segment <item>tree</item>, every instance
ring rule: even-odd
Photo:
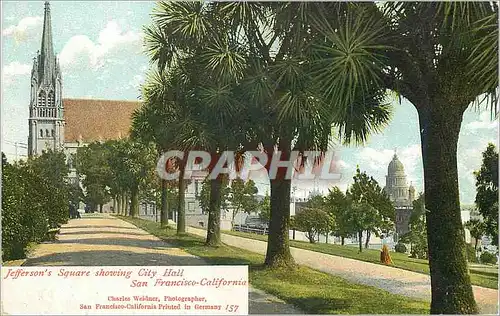
[[[209,3],[192,3],[160,2],[154,12],[152,25],[146,29],[146,41],[152,62],[156,62],[161,71],[174,64],[179,68],[187,94],[181,94],[182,102],[175,101],[182,110],[181,124],[177,125],[176,145],[183,151],[196,149],[210,152],[212,160],[207,169],[209,173],[214,172],[217,160],[222,156],[222,152],[229,149],[236,150],[240,144],[238,135],[244,136],[236,119],[244,121],[243,117],[237,113],[243,108],[236,100],[233,87],[241,72],[237,54],[228,53],[228,47],[236,34],[230,31],[230,25],[213,9],[214,5]],[[206,244],[213,246],[220,244],[220,214],[222,174],[214,174],[210,181],[209,219]],[[196,21],[183,18],[189,13],[196,17]]]
[[[242,211],[248,214],[256,210],[258,205],[255,195],[258,191],[254,181],[250,179],[245,182],[245,181],[240,178],[236,178],[231,181],[231,185],[228,200],[231,203],[232,209],[231,225],[233,226],[235,217],[238,212]]]
[[[102,212],[102,205],[108,202],[110,198],[110,194],[108,186],[111,182],[112,175],[108,160],[110,156],[109,148],[102,143],[98,142],[92,142],[88,146],[78,148],[76,155],[76,169],[85,190],[85,203],[90,206],[92,211],[97,211],[97,206]]]
[[[131,203],[129,216],[135,217],[138,215],[139,201],[139,193],[145,184],[146,186],[146,181],[153,171],[156,166],[156,161],[157,153],[154,147],[149,144],[145,145],[145,144],[125,139],[110,143],[111,152],[110,159],[108,163],[112,168],[117,170],[130,195],[130,199]]]
[[[171,127],[176,117],[172,112],[172,106],[166,97],[170,87],[166,72],[152,71],[148,75],[145,83],[142,87],[141,95],[144,101],[142,106],[134,112],[132,116],[131,139],[146,143],[153,142],[156,148],[158,157],[165,151],[170,150],[176,134]],[[161,197],[160,201],[161,215],[161,227],[168,227],[168,201],[167,194],[169,184],[166,179],[160,179],[161,185]]]
[[[243,136],[239,141],[245,150],[261,149],[268,156],[268,162],[265,166],[269,173],[271,157],[278,155],[282,161],[290,159],[292,150],[303,152],[307,150],[327,151],[332,122],[340,129],[346,128],[350,133],[363,138],[372,131],[376,131],[389,119],[387,106],[381,104],[380,94],[356,100],[370,105],[357,111],[367,120],[359,124],[346,121],[347,112],[341,113],[335,109],[337,101],[323,103],[319,91],[323,88],[311,83],[310,62],[313,53],[322,54],[321,49],[314,50],[313,40],[325,40],[312,23],[312,18],[323,10],[334,14],[345,12],[346,4],[292,3],[182,3],[160,2],[157,15],[160,27],[147,32],[154,39],[153,59],[159,62],[160,67],[178,62],[185,56],[196,56],[199,63],[195,73],[205,75],[199,69],[215,74],[199,83],[217,83],[216,88],[207,91],[217,92],[217,98],[236,99],[222,104],[237,104],[244,114],[232,118],[244,118],[241,123],[233,126]],[[271,176],[271,215],[268,248],[265,261],[266,266],[293,266],[293,259],[290,253],[288,235],[291,180],[286,178],[286,169],[280,168],[276,176]],[[220,141],[219,147],[235,148]],[[231,94],[231,84],[235,84],[237,93]],[[184,19],[187,14],[196,19]],[[227,135],[232,135],[225,129],[220,129]],[[216,122],[227,122],[227,120],[216,120]]]
[[[472,237],[474,238],[475,242],[474,246],[474,250],[478,251],[477,250],[478,243],[484,235],[486,231],[486,224],[478,219],[472,219],[465,223],[465,227],[469,230]]]
[[[374,207],[367,203],[362,201],[358,202],[353,200],[348,211],[350,224],[353,229],[353,231],[357,233],[358,237],[359,248],[359,252],[362,252],[363,246],[363,241],[362,237],[363,235],[363,231],[370,231],[373,227],[373,223],[379,222],[379,215],[377,211]]]
[[[210,207],[210,196],[211,196],[210,192],[211,188],[209,179],[207,177],[202,183],[201,189],[199,193],[196,197],[198,199],[203,213],[208,214]],[[228,186],[229,182],[228,183],[228,178],[225,178],[221,187],[221,209],[227,209],[228,205],[227,203],[230,192],[230,187]]]
[[[256,122],[252,131],[256,138],[262,145],[262,150],[267,154],[268,162],[274,157],[278,157],[282,160],[290,160],[292,151],[304,152],[308,150],[325,151],[330,147],[332,124],[341,129],[350,124],[340,116],[335,107],[336,102],[326,102],[321,96],[319,84],[325,81],[317,77],[312,81],[312,56],[322,53],[314,43],[324,38],[313,24],[313,17],[320,11],[336,12],[345,10],[345,4],[293,3],[276,3],[258,6],[233,3],[223,8],[230,13],[229,20],[243,29],[247,44],[243,46],[250,52],[248,74],[242,82],[244,102],[252,112],[250,117]],[[294,262],[289,249],[289,229],[291,181],[286,177],[286,169],[280,168],[275,176],[270,173],[270,163],[265,165],[270,177],[271,199],[271,213],[268,243],[265,262],[266,266],[293,266]],[[366,125],[360,130],[356,129],[353,133],[373,131],[380,127],[379,123],[384,122],[385,108],[377,103],[367,101],[381,116],[374,114],[379,120],[373,120],[370,126]],[[315,158],[309,157],[312,163]]]
[[[173,66],[168,69],[163,69],[162,62],[157,59],[158,41],[162,41],[163,32],[154,23],[150,28],[146,28],[146,34],[145,43],[152,61],[158,63],[158,69],[149,72],[141,94],[145,104],[134,114],[132,124],[132,138],[147,142],[152,141],[155,145],[158,153],[169,150],[182,150],[184,155],[182,159],[174,158],[168,160],[165,167],[168,172],[179,172],[177,187],[178,192],[176,204],[177,214],[177,234],[185,234],[185,190],[188,183],[184,178],[187,161],[187,148],[178,146],[185,140],[180,138],[187,135],[179,133],[181,127],[189,128],[193,124],[187,124],[186,119],[190,108],[186,106],[192,93],[189,81],[179,65]],[[168,207],[168,193],[166,180],[162,179],[162,190],[161,197],[162,217],[163,226],[167,225],[168,217],[165,211]],[[188,140],[194,135],[189,135]]]
[[[349,189],[349,194],[354,203],[363,203],[370,206],[369,211],[375,213],[368,215],[372,220],[365,228],[367,235],[365,244],[365,248],[368,248],[371,232],[374,232],[379,238],[381,234],[387,234],[394,229],[394,224],[395,210],[393,205],[386,193],[378,184],[376,180],[372,177],[368,177],[367,172],[361,172],[358,166],[355,176],[353,178],[354,182]]]
[[[349,210],[351,207],[352,202],[351,197],[347,196],[337,187],[333,187],[335,188],[330,189],[328,194],[325,200],[325,208],[329,214],[333,217],[333,224],[332,231],[333,235],[341,238],[341,245],[344,245],[345,239],[352,235],[354,230],[352,226],[350,221]]]
[[[45,195],[47,196],[39,203],[47,203],[43,206],[46,210],[50,227],[53,228],[67,222],[68,218],[68,204],[70,201],[70,192],[71,186],[67,180],[69,169],[66,163],[66,155],[61,151],[54,151],[50,150],[44,152],[35,159],[28,160],[29,168],[41,179],[39,185],[46,188]]]
[[[401,237],[400,241],[404,243],[409,243],[411,248],[410,253],[410,257],[417,258],[428,259],[429,254],[428,249],[427,229],[426,224],[426,211],[424,199],[424,195],[420,194],[418,198],[413,202],[413,208],[412,213],[409,220],[409,231]]]
[[[329,230],[329,222],[330,218],[326,212],[320,209],[312,208],[303,208],[294,216],[295,226],[298,230],[305,232],[306,236],[309,240],[310,243],[315,243],[320,234],[323,234]]]
[[[484,220],[486,233],[492,237],[492,242],[494,245],[498,245],[498,152],[493,144],[489,144],[487,148],[483,153],[483,158],[480,170],[476,171],[474,174],[476,178],[476,197],[475,202],[480,213]]]
[[[320,12],[317,18],[329,43],[324,46],[324,54],[318,58],[316,78],[325,78],[325,93],[328,98],[337,102],[338,108],[347,111],[352,110],[352,97],[359,94],[370,95],[371,87],[376,90],[380,87],[391,90],[410,101],[417,110],[419,118],[424,174],[427,225],[432,295],[431,314],[477,313],[477,309],[468,273],[464,234],[460,210],[457,164],[457,144],[464,111],[473,103],[479,105],[485,96],[491,97],[490,107],[496,113],[498,78],[498,4],[493,2],[476,2],[472,4],[459,2],[388,2],[383,4],[373,3],[360,6],[352,10],[351,20],[338,26],[338,19],[332,19],[328,12]],[[373,43],[366,50],[356,43]]]
[[[39,156],[11,164],[7,160],[3,154],[2,157],[2,260],[10,260],[24,258],[27,245],[31,242],[40,242],[48,239],[48,232],[50,228],[55,228],[67,222],[69,215],[68,201],[70,197],[69,192],[70,188],[66,181],[68,171],[65,161],[65,156],[62,152],[54,151],[48,151]]]
[[[270,217],[271,208],[270,203],[270,197],[268,193],[267,191],[264,197],[259,203],[258,210],[259,208],[259,218],[267,223],[269,223]]]

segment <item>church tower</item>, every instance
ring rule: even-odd
[[[49,1],[45,2],[43,32],[42,36],[41,49],[37,54],[33,61],[33,67],[31,75],[31,93],[29,111],[29,122],[28,155],[30,156],[40,155],[43,151],[48,149],[57,150],[62,150],[64,143],[64,122],[62,96],[62,81],[59,63],[54,53],[53,47],[51,21],[50,6]]]

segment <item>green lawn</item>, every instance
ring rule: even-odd
[[[306,313],[315,314],[429,314],[429,303],[400,296],[372,287],[350,283],[340,278],[301,266],[294,269],[265,269],[262,265],[264,256],[237,248],[226,246],[215,248],[204,246],[204,239],[198,236],[187,234],[183,236],[176,236],[174,229],[161,229],[158,223],[130,217],[116,216],[158,237],[173,245],[183,249],[192,254],[203,258],[211,264],[218,265],[248,265],[250,282],[256,288],[263,290],[280,298],[296,306]]]
[[[290,245],[294,247],[314,251],[353,259],[380,264],[380,251],[373,249],[364,249],[360,254],[357,247],[336,245],[331,244],[319,243],[312,244],[308,242],[291,240]],[[475,266],[470,268],[471,278],[473,284],[489,288],[498,289],[498,271],[496,266],[489,269]],[[399,268],[408,270],[420,273],[429,274],[428,260],[409,258],[407,254],[391,252],[391,257],[393,261],[393,266]],[[261,235],[250,233],[230,231],[223,231],[224,234],[232,235],[259,240],[267,242],[267,235]]]

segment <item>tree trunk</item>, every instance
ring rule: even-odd
[[[216,179],[211,179],[210,182],[209,212],[209,216],[208,220],[207,231],[206,245],[211,246],[220,246],[221,242],[220,226],[221,208],[221,193],[222,179],[219,175]]]
[[[359,251],[361,254],[362,250],[362,231],[360,231],[358,232],[358,236],[359,242],[358,240],[359,246]]]
[[[131,196],[130,215],[132,217],[137,217],[138,215],[139,203],[138,199],[139,191],[137,186],[133,186],[133,187],[131,190]]]
[[[117,197],[117,212],[120,216],[122,213],[122,196],[120,193]]]
[[[103,204],[99,204],[99,212],[102,213],[103,213]]]
[[[236,209],[232,208],[232,215],[231,226],[231,230],[234,226],[234,220],[236,215],[239,211],[239,207],[235,210]]]
[[[126,193],[125,196],[125,215],[129,216],[130,214],[130,202],[128,193]]]
[[[277,179],[270,180],[270,189],[271,193],[270,197],[271,201],[270,202],[271,206],[269,228],[268,243],[265,261],[265,265],[270,267],[279,266],[290,266],[294,265],[294,260],[291,254],[289,244],[289,230],[290,208],[290,200],[291,180],[281,179],[278,176]]]
[[[345,244],[345,237],[341,236],[341,245],[344,246]]]
[[[310,243],[315,243],[315,234],[312,232],[307,232],[306,236],[309,240]]]
[[[292,237],[294,241],[295,239],[295,234],[296,230],[294,228],[292,231]]]
[[[457,104],[448,104],[444,107],[440,104],[419,108],[419,115],[424,173],[425,195],[426,219],[428,239],[429,261],[432,294],[431,309],[431,314],[468,314],[477,313],[478,309],[473,294],[470,277],[468,270],[464,229],[462,225],[459,196],[457,162],[457,145],[462,117],[461,106]]]
[[[164,178],[161,181],[161,227],[168,227],[168,213],[167,194],[167,182]]]
[[[128,203],[127,200],[127,196],[125,192],[123,193],[122,194],[122,215],[126,216],[127,214],[127,207]]]
[[[328,234],[327,232],[325,236],[327,237],[325,237],[326,239],[325,243],[328,244]]]
[[[186,230],[185,223],[185,183],[184,178],[185,170],[186,166],[184,161],[183,161],[180,166],[179,170],[178,191],[178,201],[177,224],[177,234],[185,234]]]
[[[365,249],[368,249],[369,245],[370,238],[371,236],[371,232],[369,231],[367,231],[367,234],[365,244]]]
[[[113,196],[113,213],[114,213],[118,212],[116,210],[117,203],[116,198],[116,196]]]
[[[475,246],[474,247],[475,251],[477,251],[478,241],[478,239],[477,238],[473,238],[475,239]]]

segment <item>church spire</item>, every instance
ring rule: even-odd
[[[55,57],[53,48],[52,31],[51,24],[50,5],[48,1],[45,2],[44,19],[43,30],[39,65],[40,69],[39,73],[42,80],[43,86],[49,86],[52,82],[53,77],[55,73]]]

